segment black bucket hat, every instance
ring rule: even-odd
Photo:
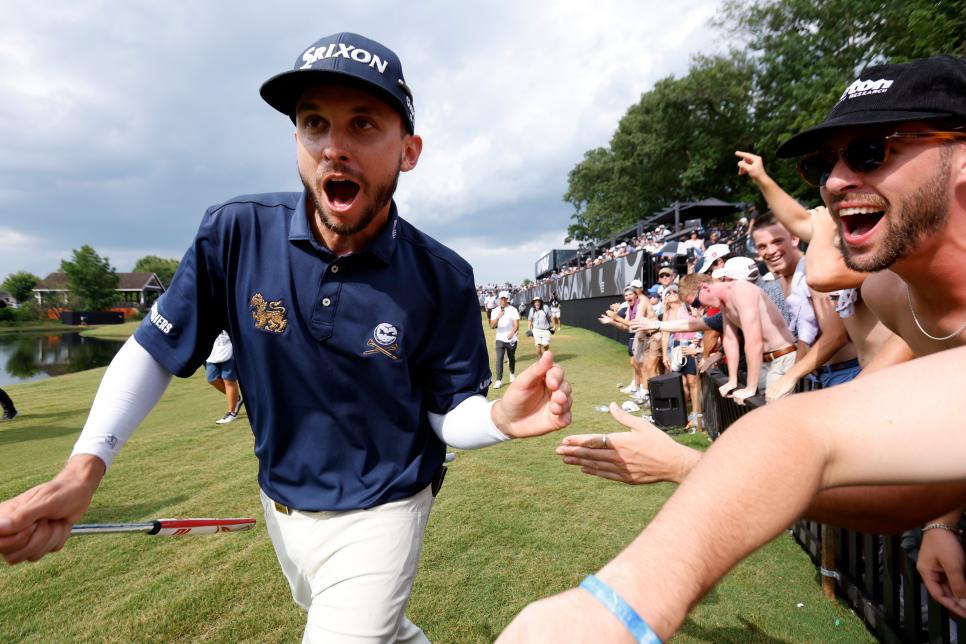
[[[831,132],[845,128],[870,125],[880,125],[913,121],[960,120],[966,125],[966,59],[949,55],[938,55],[906,63],[877,65],[866,68],[854,82],[848,86],[823,123],[799,133],[782,144],[775,153],[780,158],[796,157],[818,150]]]

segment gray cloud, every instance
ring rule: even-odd
[[[190,242],[204,208],[236,194],[298,189],[290,122],[260,101],[256,90],[266,78],[290,66],[301,49],[326,33],[343,30],[359,31],[388,44],[402,55],[407,80],[416,93],[417,127],[427,143],[418,168],[403,178],[397,200],[406,218],[467,256],[481,281],[521,280],[532,273],[531,249],[562,241],[571,212],[561,201],[567,173],[590,147],[606,144],[624,110],[660,77],[686,72],[688,53],[709,46],[707,23],[716,1],[686,0],[670,6],[629,1],[454,4],[446,2],[396,3],[385,0],[360,6],[337,5],[321,8],[301,2],[84,2],[57,1],[6,5],[0,51],[0,276],[22,269],[45,275],[80,244],[91,244],[125,271],[144,253],[179,257]]]

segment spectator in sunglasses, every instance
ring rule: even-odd
[[[836,225],[826,207],[807,209],[787,193],[766,173],[761,157],[751,153],[737,151],[739,174],[747,174],[760,189],[775,217],[792,233],[808,244],[806,254],[806,281],[815,296],[826,293],[856,350],[859,366],[865,370],[875,359],[874,368],[879,368],[913,358],[905,342],[883,325],[864,302],[860,289],[868,274],[848,269],[837,243]],[[832,381],[852,370],[839,370],[823,369],[823,375],[831,376],[822,385],[837,384]],[[821,301],[820,297],[814,297],[812,301]]]

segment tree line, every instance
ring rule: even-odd
[[[100,310],[109,309],[117,303],[117,290],[119,277],[115,268],[111,266],[109,258],[100,256],[92,246],[85,245],[78,249],[73,250],[71,259],[61,261],[59,270],[67,275],[70,305],[78,310]],[[0,287],[17,301],[21,311],[19,317],[28,320],[39,315],[31,292],[42,279],[26,270],[9,274]],[[132,272],[156,273],[164,288],[168,287],[179,264],[178,260],[149,255],[137,260]]]
[[[693,55],[687,75],[662,79],[622,116],[608,146],[589,150],[570,173],[564,200],[574,206],[566,241],[595,241],[607,238],[675,202],[716,197],[723,200],[749,202],[765,207],[759,193],[745,177],[737,177],[735,150],[751,151],[764,157],[769,173],[792,195],[806,202],[816,202],[818,191],[806,187],[797,176],[794,162],[774,158],[774,150],[788,137],[823,120],[844,89],[867,66],[886,62],[897,63],[941,53],[966,56],[966,0],[726,0],[712,24],[716,31],[738,42],[725,55]]]

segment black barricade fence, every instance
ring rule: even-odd
[[[624,301],[622,296],[609,296],[578,300],[572,300],[561,303],[561,320],[562,324],[583,328],[600,334],[625,344],[628,337],[628,332],[613,325],[600,323],[599,318],[612,303]]]
[[[600,265],[582,269],[574,273],[536,284],[515,294],[512,303],[527,310],[533,297],[541,297],[546,304],[554,294],[561,302],[562,321],[567,324],[610,335],[606,330],[599,329],[597,318],[610,303],[623,300],[623,289],[636,279],[641,281],[645,289],[656,283],[658,270],[662,264],[669,263],[681,275],[686,274],[687,261],[685,256],[664,257],[651,254],[645,251],[635,251],[623,257],[608,261]],[[593,317],[588,316],[582,308],[585,301],[605,303]]]
[[[548,302],[554,292],[561,301],[579,300],[609,296],[621,296],[624,288],[634,279],[644,279],[644,265],[651,262],[651,255],[644,251],[636,251],[623,257],[608,261],[598,266],[587,267],[569,275],[552,278],[549,282],[537,284],[521,292],[514,304],[529,303],[536,295]]]
[[[807,520],[800,520],[791,527],[791,534],[813,559],[822,578],[833,580],[838,594],[850,603],[876,637],[885,642],[919,642],[956,643],[960,629],[966,628],[966,619],[955,618],[929,595],[916,568],[914,557],[918,551],[919,530],[914,530],[901,535],[879,535],[856,532]],[[719,370],[713,369],[702,375],[702,401],[705,427],[712,438],[716,438],[741,416],[766,403],[761,395],[751,398],[747,406],[740,406],[730,399],[721,397],[717,389],[727,381],[727,376]],[[819,388],[816,382],[804,378],[796,389],[796,393]],[[823,544],[827,555],[823,564]]]
[[[64,311],[60,313],[60,319],[63,324],[74,325],[94,324],[98,325],[111,324],[122,324],[124,321],[123,313],[111,311]]]

